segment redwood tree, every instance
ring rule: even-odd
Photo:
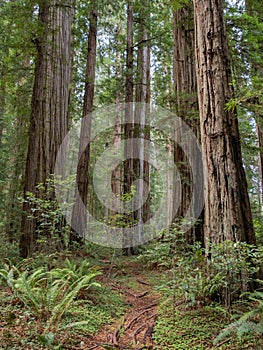
[[[133,135],[133,110],[132,103],[134,100],[134,87],[133,74],[134,56],[133,58],[134,50],[133,42],[134,40],[134,7],[133,0],[128,0],[127,5],[127,17],[126,58],[126,66],[125,89],[125,113],[124,136],[125,140],[132,139]],[[124,157],[125,159],[123,171],[123,190],[124,194],[131,192],[132,181],[133,177],[133,161],[132,157],[133,149],[130,150],[125,142],[124,153]],[[123,249],[123,254],[130,255],[132,249],[128,247]],[[125,247],[129,241],[129,237],[126,237],[124,232],[123,241],[123,246]],[[132,221],[131,215],[128,214],[126,221]]]
[[[174,87],[176,103],[176,114],[182,121],[188,124],[199,140],[200,136],[200,129],[198,113],[197,83],[195,66],[194,43],[193,2],[182,5],[182,8],[176,10],[173,15],[174,23],[174,39],[173,62],[173,73]],[[191,170],[189,167],[188,160],[181,147],[175,143],[174,152],[174,160],[180,173],[181,187],[181,203],[178,209],[176,221],[184,218],[190,204],[193,194],[191,174]],[[185,235],[186,240],[190,244],[197,240],[202,240],[202,224],[201,222],[187,231]],[[176,131],[175,139],[180,141],[180,129]],[[192,217],[197,217],[193,209]],[[181,140],[181,142],[187,142],[187,140]],[[190,149],[189,153],[195,151]],[[198,168],[198,164],[195,164],[196,168]],[[175,196],[179,195],[175,192]],[[198,158],[195,159],[198,163]]]
[[[127,6],[127,31],[126,54],[126,71],[125,92],[126,96],[125,97],[126,106],[125,111],[125,115],[124,136],[126,140],[132,138],[133,132],[133,112],[132,103],[134,99],[133,86],[134,85],[133,78],[133,63],[134,59],[133,56],[134,50],[133,43],[134,35],[133,31],[134,31],[133,19],[134,13],[133,4],[133,0],[129,0]],[[126,146],[125,148],[125,158],[126,160],[124,164],[124,177],[123,192],[128,194],[131,190],[132,180],[132,172],[133,162],[131,158],[127,159],[128,155],[132,153]]]
[[[135,214],[134,218],[139,224],[148,221],[150,214],[150,204],[149,185],[150,178],[149,177],[149,164],[147,152],[147,145],[145,144],[145,140],[149,140],[150,136],[147,118],[148,105],[150,102],[150,50],[148,36],[149,38],[149,25],[148,20],[149,14],[145,12],[145,8],[150,5],[147,1],[143,1],[143,8],[141,3],[138,10],[138,39],[137,62],[137,74],[135,96],[136,104],[134,122],[134,138],[139,140],[135,145],[139,149],[135,150],[138,159],[134,160],[134,175],[137,179],[144,180],[139,182],[138,190],[139,196],[142,201],[140,207]],[[143,204],[143,198],[145,198],[145,203]]]
[[[86,141],[90,139],[91,127],[91,121],[93,108],[94,94],[95,73],[96,65],[97,37],[98,9],[97,2],[98,1],[94,0],[91,3],[91,7],[89,23],[88,46],[88,51],[86,65],[86,77],[84,99],[82,115],[83,117],[81,126],[80,137],[79,159],[77,169],[76,183],[77,189],[76,201],[73,207],[71,223],[72,228],[71,230],[69,244],[71,246],[73,242],[82,243],[86,231],[87,217],[87,210],[86,212],[88,193],[88,178],[90,154],[90,144]]]
[[[263,74],[262,38],[259,28],[262,23],[263,17],[262,5],[260,1],[256,0],[246,0],[245,3],[246,7],[246,11],[249,16],[256,18],[255,24],[256,30],[253,28],[254,35],[253,38],[255,40],[245,44],[250,46],[249,55],[250,68],[250,72],[252,83],[252,88],[254,97],[250,98],[248,102],[251,103],[251,108],[254,113],[257,130],[258,137],[259,155],[259,175],[261,183],[261,197],[263,196],[263,133],[262,102],[262,98],[260,98],[261,92],[261,85]],[[260,198],[259,202],[263,203],[263,198]],[[260,197],[260,188],[259,190],[259,197]],[[252,53],[257,53],[253,55]],[[256,79],[253,77],[257,77]]]
[[[250,204],[247,191],[247,184],[242,162],[237,115],[235,108],[227,111],[226,103],[232,98],[233,94],[229,55],[224,18],[223,0],[194,0],[195,36],[195,48],[198,94],[200,114],[201,138],[203,155],[207,168],[207,186],[205,196],[204,234],[206,239],[206,245],[210,242],[218,243],[225,240],[242,241],[253,244],[255,241]]]
[[[116,29],[115,35],[116,55],[116,61],[115,65],[116,75],[116,91],[115,95],[116,113],[114,120],[113,144],[117,152],[121,146],[122,128],[121,121],[122,123],[120,109],[119,103],[123,102],[123,92],[121,84],[122,82],[122,77],[121,75],[123,67],[122,64],[120,50],[121,45],[120,38],[122,27],[120,23],[118,23]],[[122,170],[119,164],[112,172],[112,191],[114,195],[120,198],[122,191],[122,180],[121,178],[122,174]],[[111,204],[112,207],[110,213],[111,217],[117,214],[117,209],[114,203]]]
[[[35,39],[37,54],[35,66],[35,76],[32,99],[32,106],[29,131],[29,139],[24,188],[24,196],[27,197],[27,192],[35,193],[37,184],[41,182],[45,183],[46,181],[54,171],[56,155],[60,145],[68,130],[68,119],[69,89],[71,77],[71,29],[73,17],[73,1],[69,0],[45,0],[39,2],[39,18],[42,29],[39,34]],[[24,213],[22,219],[20,242],[20,253],[22,257],[26,257],[32,253],[36,247],[37,239],[35,232],[36,224],[36,220],[29,218],[29,214],[32,214],[32,206],[29,202],[25,202],[23,206]]]

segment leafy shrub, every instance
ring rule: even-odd
[[[99,283],[95,282],[93,279],[101,273],[96,272],[85,274],[83,273],[85,264],[82,264],[80,268],[76,268],[76,266],[72,265],[73,269],[68,268],[66,269],[54,269],[47,271],[43,268],[38,268],[30,273],[26,270],[21,272],[19,269],[13,266],[9,269],[5,268],[0,270],[0,276],[12,290],[15,294],[38,320],[44,320],[46,323],[44,333],[51,331],[55,331],[58,327],[61,319],[65,312],[72,303],[82,289],[88,290],[92,287],[101,287]]]
[[[149,245],[148,247],[142,254],[138,256],[138,260],[144,262],[148,268],[152,268],[157,267],[168,269],[174,267],[174,261],[183,258],[187,258],[191,255],[192,247],[188,244],[187,244],[183,233],[175,228],[167,230],[163,230],[156,236],[156,241]]]
[[[201,243],[197,242],[191,246],[185,244],[185,248],[183,248],[183,241],[180,241],[180,250],[182,251],[169,259],[168,251],[157,246],[148,251],[144,255],[150,262],[162,265],[164,261],[166,266],[171,263],[170,273],[172,277],[166,284],[160,287],[164,291],[171,295],[176,299],[175,296],[184,297],[185,301],[192,306],[198,304],[204,304],[208,303],[212,300],[218,301],[228,308],[230,307],[233,301],[237,299],[242,292],[248,290],[256,275],[263,261],[262,249],[251,246],[241,242],[233,242],[227,241],[220,244],[211,244],[207,254],[211,259],[206,259]]]
[[[97,267],[91,266],[90,267],[90,263],[86,260],[81,260],[83,261],[79,264],[76,263],[67,258],[65,261],[65,267],[59,268],[54,269],[50,270],[50,274],[57,279],[66,279],[70,276],[71,281],[75,281],[84,276],[92,272],[93,273],[97,271]],[[97,272],[97,276],[101,273]]]
[[[252,309],[249,311],[244,313],[237,321],[233,322],[226,327],[217,337],[214,342],[216,344],[221,341],[234,334],[236,334],[239,339],[241,339],[248,334],[252,335],[256,338],[262,338],[263,334],[263,292],[259,291],[256,291],[252,293],[245,293],[248,295],[248,299],[253,303]]]
[[[171,268],[172,264],[172,259],[170,249],[170,244],[166,242],[161,242],[161,243],[151,246],[142,254],[137,257],[138,260],[142,262],[149,268],[153,268],[157,267],[162,268]]]
[[[72,185],[72,179],[62,180],[51,175],[46,181],[47,182],[37,184],[34,193],[30,192],[26,192],[26,198],[21,201],[28,203],[31,211],[28,217],[36,222],[36,226],[35,233],[37,237],[38,251],[54,251],[63,249],[67,246],[70,229],[69,225],[65,221],[61,211],[61,202],[60,206],[55,196],[56,189],[59,184],[59,192],[63,191],[67,192],[68,188]],[[73,202],[66,204],[66,209],[73,205]]]
[[[211,244],[209,250],[211,258],[208,262],[209,277],[212,278],[220,273],[221,278],[221,282],[217,290],[217,294],[219,299],[226,307],[230,307],[233,301],[237,299],[242,292],[249,290],[251,284],[263,261],[263,254],[259,249],[244,242],[238,242],[226,241],[219,244]]]

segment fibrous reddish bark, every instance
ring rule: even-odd
[[[28,192],[35,193],[35,188],[38,183],[46,181],[54,171],[56,155],[60,145],[68,130],[68,119],[69,89],[71,77],[71,29],[73,17],[73,9],[72,2],[68,0],[46,0],[39,3],[39,17],[43,27],[43,33],[36,39],[37,55],[35,69],[35,78],[32,99],[32,108],[30,120],[28,153],[27,158],[24,189],[25,198]],[[35,226],[35,220],[30,219],[28,216],[31,212],[32,205],[26,201],[23,206],[24,213],[22,219],[20,242],[20,253],[22,257],[26,257],[32,253],[36,245]]]
[[[195,34],[196,45],[195,49],[198,93],[200,116],[201,135],[203,156],[207,166],[207,186],[205,196],[204,234],[206,239],[205,243],[213,242],[218,243],[226,240],[237,241],[244,241],[253,244],[255,241],[250,204],[248,196],[246,179],[243,167],[236,110],[226,110],[226,104],[233,95],[228,46],[224,21],[223,0],[194,0]]]
[[[87,209],[86,211],[88,194],[89,169],[90,151],[90,141],[92,117],[93,106],[96,62],[97,36],[98,10],[97,5],[97,0],[92,0],[92,8],[90,14],[90,18],[88,40],[88,52],[86,66],[86,77],[84,99],[82,115],[83,116],[82,121],[80,135],[80,142],[76,181],[76,200],[73,207],[71,223],[72,228],[70,235],[69,245],[72,246],[73,242],[82,244],[85,236],[87,225]]]

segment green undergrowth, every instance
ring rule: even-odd
[[[65,323],[65,328],[71,328],[74,324],[73,332],[80,334],[87,335],[96,333],[104,324],[109,324],[113,322],[116,318],[120,318],[123,314],[125,305],[121,295],[105,286],[93,302],[87,301],[77,301],[68,311],[65,316],[64,325]],[[79,320],[83,319],[83,323]],[[63,325],[60,327],[63,328]]]
[[[208,349],[235,350],[246,349],[263,350],[263,343],[261,334],[263,296],[262,292],[249,293],[247,298],[230,298],[231,304],[222,303],[225,289],[232,294],[232,288],[239,283],[239,271],[243,270],[243,264],[237,272],[232,267],[233,251],[237,252],[237,246],[228,245],[229,255],[222,261],[215,261],[213,274],[207,275],[203,252],[199,245],[194,246],[192,250],[185,251],[180,247],[181,254],[169,251],[166,244],[141,248],[141,256],[122,257],[122,250],[100,248],[91,244],[81,251],[63,251],[59,253],[35,256],[29,259],[21,260],[16,257],[2,260],[0,267],[1,282],[0,287],[0,349],[24,349],[28,350],[45,349],[81,349],[90,336],[100,332],[104,324],[109,325],[122,317],[129,307],[124,301],[124,297],[121,293],[125,287],[134,289],[138,294],[146,290],[154,294],[159,294],[161,300],[153,335],[155,343],[154,350],[204,350]],[[50,287],[50,294],[42,287]],[[53,304],[62,306],[54,309]],[[42,307],[35,308],[36,303]],[[85,279],[90,275],[90,280]]]
[[[70,349],[74,346],[79,346],[81,342],[101,329],[102,325],[112,323],[116,317],[123,315],[124,304],[120,295],[108,288],[104,288],[102,294],[97,297],[96,304],[88,300],[76,300],[66,312],[60,322],[59,327],[55,333],[50,332],[46,333],[44,338],[41,334],[41,331],[44,327],[44,323],[38,320],[16,300],[16,298],[5,290],[0,290],[0,328],[2,328],[0,337],[1,341],[0,349]]]
[[[15,297],[5,290],[0,290],[0,328],[2,328],[0,337],[1,341],[0,349],[70,349],[74,346],[79,346],[85,338],[95,334],[105,324],[110,324],[117,318],[123,315],[124,304],[120,295],[108,288],[104,288],[102,292],[96,297],[96,303],[89,300],[76,300],[68,309],[62,319],[56,332],[55,333],[49,332],[43,337],[40,330],[44,328],[45,324],[34,317]]]
[[[251,335],[244,336],[240,339],[233,335],[216,344],[213,343],[219,333],[229,324],[229,320],[226,315],[223,309],[216,304],[212,304],[201,308],[190,308],[184,304],[180,306],[174,307],[172,299],[168,299],[160,305],[159,314],[154,329],[154,338],[156,345],[156,349],[169,350],[173,349],[180,350],[204,350],[208,349],[235,350],[246,349],[263,350],[263,342],[259,339],[255,340]]]
[[[75,257],[64,251],[64,255],[43,257],[21,261],[14,266],[8,259],[2,264],[0,290],[0,349],[71,349],[75,346],[81,348],[81,343],[100,330],[104,324],[110,324],[123,315],[125,306],[122,295],[109,287],[103,276],[103,265],[98,266],[91,265],[87,258]]]

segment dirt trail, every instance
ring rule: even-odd
[[[144,349],[153,349],[154,344],[152,339],[153,329],[157,316],[157,310],[160,297],[152,290],[152,286],[147,282],[144,276],[137,274],[134,278],[138,287],[136,290],[123,284],[112,284],[111,288],[116,290],[122,293],[125,301],[129,305],[125,314],[121,320],[118,320],[112,324],[104,326],[99,332],[86,343],[83,349],[88,350],[123,349],[135,350]]]

